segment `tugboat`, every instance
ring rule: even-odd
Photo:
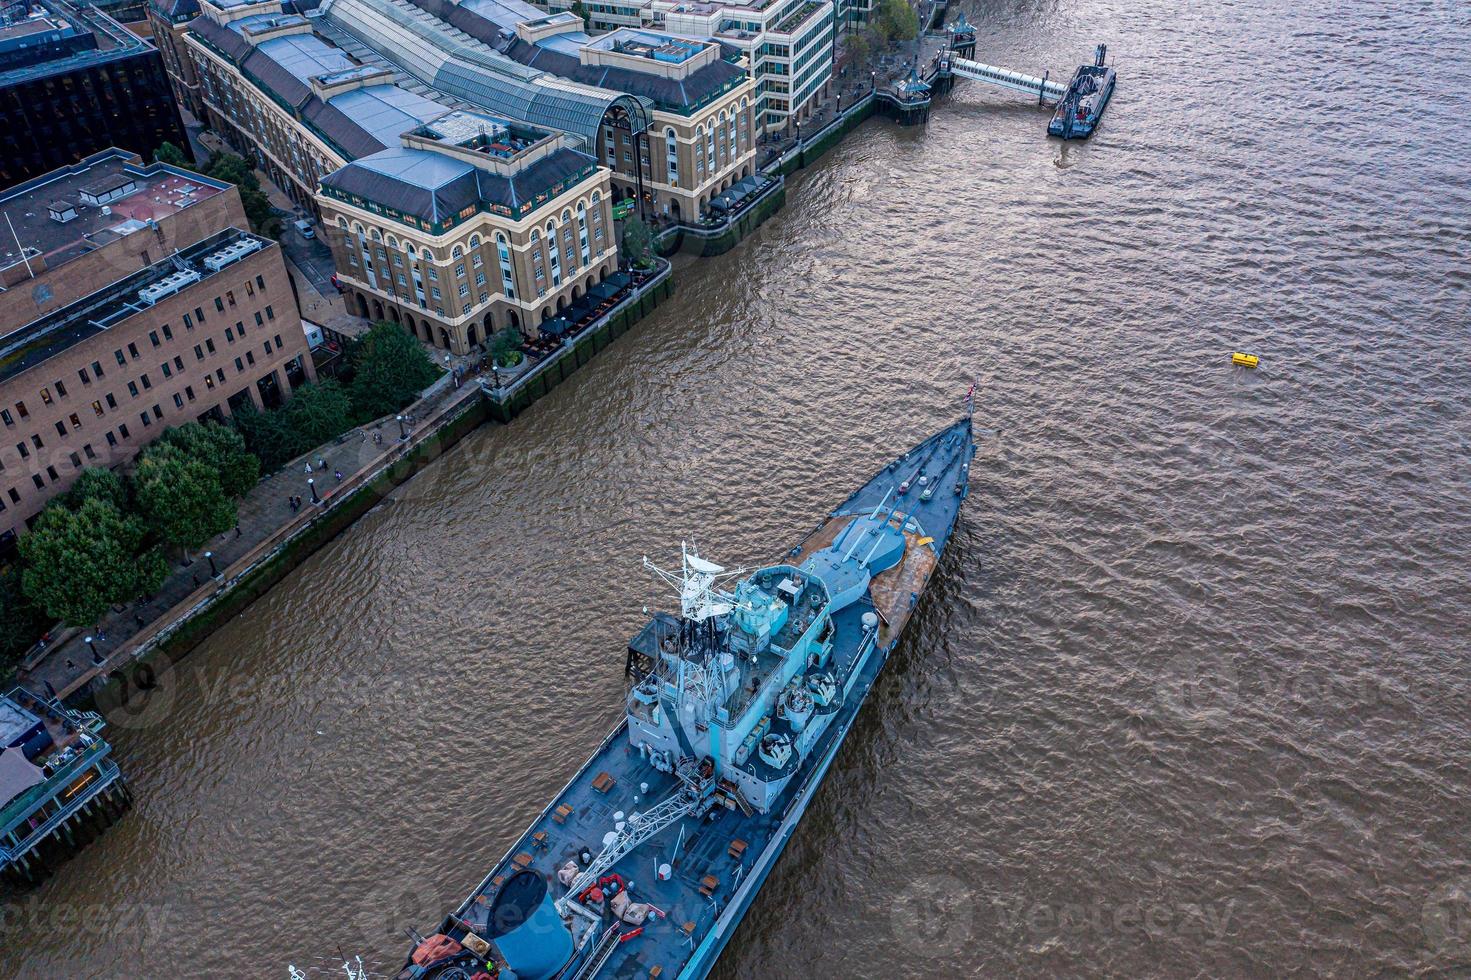
[[[707,975],[758,893],[818,788],[938,565],[968,491],[974,446],[970,414],[889,463],[780,559],[748,574],[713,563],[686,544],[677,570],[667,571],[644,558],[643,566],[678,592],[680,615],[657,613],[629,643],[625,716],[468,898],[427,937],[414,933],[415,944],[397,980],[582,980],[645,977],[689,980]]]
[[[1079,65],[1049,124],[1048,134],[1066,139],[1085,138],[1091,135],[1100,120],[1114,90],[1116,74],[1114,70],[1105,66],[1106,45],[1100,43],[1096,48],[1094,65]]]

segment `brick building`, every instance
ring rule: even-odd
[[[168,426],[206,417],[221,420],[248,401],[261,408],[281,403],[296,385],[315,376],[278,243],[251,234],[235,187],[161,164],[144,166],[136,156],[115,148],[0,193],[0,209],[19,243],[0,259],[0,467],[0,547],[10,544],[52,497],[66,490],[82,468],[122,466]]]

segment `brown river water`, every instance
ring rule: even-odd
[[[3,977],[285,977],[288,962],[321,977],[341,953],[359,955],[382,976],[402,961],[405,925],[425,929],[466,894],[620,715],[624,643],[647,605],[671,605],[638,559],[672,559],[683,537],[732,565],[772,558],[892,455],[955,418],[975,377],[982,439],[969,503],[934,584],[797,834],[716,970],[718,977],[1466,975],[1471,969],[1471,674],[1465,642],[1471,617],[1471,396],[1466,85],[1471,62],[1471,15],[1463,2],[1079,2],[972,5],[981,59],[1057,76],[1106,40],[1122,74],[1114,105],[1093,141],[1065,146],[1044,138],[1046,115],[1019,96],[967,84],[937,109],[927,130],[871,121],[790,185],[787,207],[728,256],[681,263],[676,297],[511,426],[480,428],[163,676],[160,688],[108,713],[136,809],[41,888],[0,906]],[[1263,356],[1255,374],[1230,367],[1233,348]]]

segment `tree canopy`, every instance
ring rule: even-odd
[[[210,177],[237,185],[245,213],[254,232],[272,238],[279,238],[282,230],[282,222],[261,186],[252,166],[243,157],[228,153],[217,153],[198,172]]]
[[[434,382],[440,373],[419,344],[399,325],[381,320],[357,340],[349,354],[354,373],[348,391],[355,419],[360,423],[396,412],[417,398],[421,391]]]
[[[347,393],[340,383],[332,379],[324,379],[313,384],[300,386],[289,401],[280,409],[287,432],[294,443],[288,459],[335,438],[351,426],[351,404]]]
[[[0,674],[9,671],[24,653],[44,631],[49,621],[24,593],[21,582],[21,572],[15,568],[0,568]]]
[[[166,444],[155,443],[143,451],[134,474],[135,495],[140,512],[163,540],[183,549],[197,549],[211,537],[233,527],[237,517],[236,503],[224,492],[218,472],[205,461],[188,456],[176,447]]]
[[[128,505],[128,490],[122,478],[113,471],[95,467],[90,467],[83,470],[68,490],[57,498],[61,505],[74,510],[79,508],[86,500],[94,498],[109,502],[121,512],[125,512]]]
[[[190,167],[191,163],[181,148],[166,140],[158,148],[155,152],[154,158],[157,162],[182,167]]]
[[[906,41],[915,39],[919,32],[919,19],[916,10],[905,0],[880,0],[873,28],[883,41]]]
[[[654,254],[654,245],[652,232],[648,225],[637,215],[631,215],[624,223],[621,243],[623,252],[628,261],[634,265],[645,268],[653,264]]]
[[[157,589],[167,572],[166,563],[155,550],[140,554],[145,532],[138,520],[127,517],[108,500],[90,497],[75,510],[62,506],[49,506],[42,511],[32,531],[19,540],[19,549],[25,564],[21,579],[26,595],[47,614],[76,627],[95,623],[113,603],[126,601]]]
[[[233,428],[214,422],[191,421],[181,426],[168,429],[155,445],[175,447],[186,457],[201,461],[215,470],[218,475],[221,488],[228,497],[239,498],[255,486],[260,476],[260,461],[248,451],[243,436]]]

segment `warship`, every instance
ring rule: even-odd
[[[975,450],[969,410],[965,417],[891,461],[775,563],[753,570],[727,569],[684,545],[678,570],[665,571],[645,557],[643,565],[678,592],[680,614],[656,613],[628,644],[626,710],[614,729],[467,898],[427,936],[410,930],[414,943],[397,980],[583,980],[621,978],[704,978],[740,924],[816,793],[876,679],[914,612],[956,526]]]

